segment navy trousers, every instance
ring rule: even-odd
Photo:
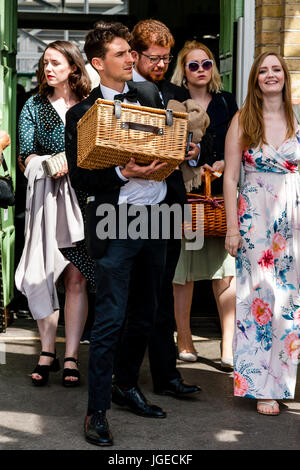
[[[132,387],[136,385],[140,368],[155,321],[165,266],[166,258],[167,241],[165,240],[117,239],[119,240],[110,240],[105,255],[101,258],[96,260],[96,269],[95,273],[96,283],[95,321],[93,326],[89,351],[89,392],[88,412],[109,409],[111,400],[111,387],[115,353],[126,312],[129,286],[132,268],[134,261],[137,257],[142,260],[143,268],[141,281],[133,293],[140,313],[139,320],[134,322],[134,328],[139,330],[133,334],[133,341],[127,336],[127,346],[122,348],[124,352],[117,370],[122,372],[122,384]],[[130,317],[127,322],[130,326]]]
[[[176,326],[174,311],[173,280],[181,249],[181,240],[171,239],[167,243],[167,249],[166,264],[159,303],[157,311],[155,327],[149,339],[149,343],[148,347],[150,368],[154,387],[164,386],[168,382],[177,378],[182,378],[176,366],[177,352],[174,340],[174,333]]]

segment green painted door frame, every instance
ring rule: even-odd
[[[5,159],[15,186],[16,154],[16,88],[17,80],[16,65],[17,43],[17,0],[0,0],[0,128],[8,132],[11,139],[11,144],[4,152]],[[0,245],[2,276],[2,291],[3,297],[1,302],[5,308],[12,300],[14,296],[14,246],[15,238],[14,215],[14,208],[10,207],[7,209],[0,209]],[[2,167],[0,167],[0,171],[2,175]]]
[[[238,19],[239,17],[243,16],[244,6],[244,0],[220,0],[220,35],[219,48],[220,70],[225,91],[232,91],[233,77],[234,43],[234,24]]]

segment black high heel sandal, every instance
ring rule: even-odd
[[[36,386],[43,386],[47,384],[49,376],[49,372],[58,372],[60,369],[59,359],[56,357],[56,353],[57,352],[53,353],[42,351],[40,355],[41,356],[45,356],[53,358],[52,364],[48,365],[41,365],[37,364],[32,374],[36,373],[37,374],[41,376],[41,379],[37,379],[32,377],[32,383]]]
[[[80,373],[78,369],[64,368],[63,372],[62,381],[63,386],[68,387],[75,387],[79,385],[80,381]],[[79,366],[79,362],[76,358],[72,357],[67,357],[64,359],[64,363],[70,361],[76,363],[77,366]],[[74,381],[70,380],[66,380],[66,377],[74,377],[78,379]]]

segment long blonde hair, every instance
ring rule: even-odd
[[[192,51],[196,49],[203,50],[211,60],[213,60],[212,74],[211,79],[208,85],[208,91],[217,93],[221,91],[222,87],[222,83],[220,75],[218,70],[216,66],[214,55],[208,47],[201,43],[194,40],[192,41],[187,41],[184,46],[180,51],[178,55],[175,69],[171,79],[171,82],[179,86],[183,86],[187,87],[185,83],[185,68],[187,55]]]
[[[287,133],[286,138],[292,137],[295,132],[294,116],[291,98],[291,81],[287,66],[282,57],[276,53],[272,52],[265,52],[258,56],[255,60],[251,68],[248,81],[248,89],[246,98],[243,106],[239,114],[239,120],[241,128],[243,132],[242,139],[243,148],[254,145],[255,146],[266,144],[265,129],[263,115],[263,95],[258,83],[258,78],[260,67],[265,58],[271,55],[277,57],[283,69],[285,80],[282,94],[287,122]]]

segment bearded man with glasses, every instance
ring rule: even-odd
[[[156,318],[156,323],[151,335],[148,345],[150,367],[155,394],[169,395],[177,398],[193,395],[200,391],[200,387],[186,383],[182,378],[176,367],[177,354],[174,339],[175,324],[173,290],[172,283],[181,248],[181,240],[171,236],[167,244],[167,253],[166,264],[161,293]],[[130,43],[135,64],[133,71],[133,82],[154,82],[158,88],[163,107],[167,107],[168,100],[173,99],[182,102],[188,98],[188,92],[164,79],[169,64],[172,58],[170,51],[174,44],[174,38],[166,25],[156,20],[145,20],[138,23],[133,29]],[[141,313],[136,305],[134,297],[135,290],[131,288],[128,305],[128,316],[130,320],[125,327],[116,360],[116,374],[120,377],[122,373],[125,351],[130,347],[139,330],[136,326],[138,324]],[[180,195],[181,203],[186,204],[186,193],[181,170],[176,170],[166,179],[169,189],[164,203],[171,205],[176,202],[176,198]],[[140,284],[142,290],[143,278],[143,262],[136,259],[132,275],[132,285],[136,287]],[[187,158],[196,160],[199,154],[199,147],[192,142]],[[118,392],[116,385],[113,389],[112,399],[114,402]]]
[[[174,38],[168,27],[159,21],[150,19],[141,21],[136,24],[132,32],[132,39],[131,41],[132,53],[135,63],[133,73],[133,81],[139,82],[147,80],[155,83],[159,89],[162,101],[165,107],[170,99],[175,99],[181,102],[189,98],[188,93],[183,89],[171,83],[164,78],[170,63],[174,57],[171,54],[171,50],[175,43]]]

